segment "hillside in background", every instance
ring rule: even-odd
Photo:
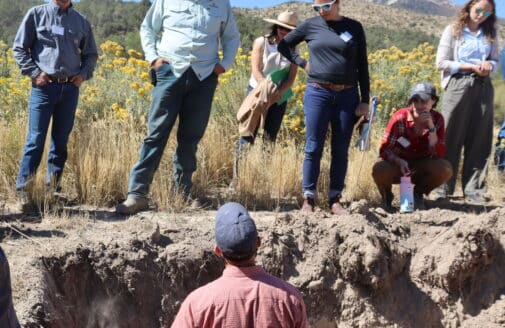
[[[378,4],[391,6],[433,15],[448,16],[452,16],[456,14],[459,8],[452,2],[447,0],[365,0],[365,1]]]
[[[370,51],[394,45],[403,50],[409,50],[421,43],[426,42],[436,44],[444,26],[451,22],[453,18],[440,15],[452,15],[458,9],[451,1],[445,0],[438,1],[432,0],[355,0],[353,1],[342,1],[342,13],[347,16],[359,20],[365,28]],[[137,2],[126,2],[111,0],[82,0],[75,3],[76,8],[89,18],[94,28],[95,34],[98,44],[110,38],[128,48],[140,50],[140,40],[138,30],[142,20],[150,4],[149,0],[144,0]],[[289,2],[275,7],[258,9],[236,8],[234,10],[241,34],[243,48],[249,49],[253,39],[267,31],[268,25],[261,18],[274,18],[282,11],[287,9],[297,11],[302,20],[316,14],[307,2]],[[0,40],[4,40],[11,45],[18,26],[28,8],[42,2],[31,0],[18,0],[14,2],[9,0],[0,0]],[[505,35],[502,23],[500,29],[502,40]]]

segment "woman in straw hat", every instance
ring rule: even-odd
[[[296,76],[297,67],[291,63],[277,51],[277,45],[291,30],[295,29],[298,23],[298,18],[295,12],[286,11],[279,14],[276,20],[267,18],[263,20],[272,24],[270,33],[256,39],[253,44],[251,58],[252,72],[247,90],[248,93],[255,88],[259,81],[265,78],[271,73],[278,70],[289,68],[289,73],[288,77],[279,89],[278,94],[281,95],[287,91],[292,85]],[[264,125],[264,132],[269,141],[275,141],[280,128],[285,111],[286,112],[287,100],[280,104],[276,103],[269,108]],[[249,143],[254,143],[255,135],[248,137],[241,137],[240,144]]]
[[[339,0],[315,0],[312,7],[319,15],[306,20],[280,42],[279,51],[292,62],[305,69],[308,73],[307,85],[304,97],[304,108],[306,128],[306,140],[302,187],[304,199],[303,210],[314,211],[317,182],[319,176],[321,159],[329,125],[331,125],[331,158],[329,196],[329,205],[333,214],[340,215],[348,213],[340,204],[348,163],[348,150],[354,125],[360,115],[368,115],[369,91],[370,87],[365,34],[362,26],[359,22],[340,15]],[[290,49],[303,41],[307,42],[310,56],[309,62]]]
[[[247,89],[247,95],[257,86],[259,82],[267,77],[272,73],[280,70],[284,70],[288,71],[287,77],[281,84],[275,96],[280,98],[284,94],[290,89],[296,77],[297,67],[280,54],[277,49],[277,45],[291,30],[295,29],[298,23],[298,18],[296,13],[290,11],[286,11],[279,14],[276,19],[266,18],[263,20],[272,24],[269,34],[259,37],[253,43],[251,58],[251,75]],[[287,107],[287,99],[284,98],[275,102],[268,109],[264,123],[264,135],[268,141],[275,142],[278,133]],[[234,188],[238,174],[238,164],[240,153],[244,145],[253,144],[259,127],[251,135],[240,137],[237,149],[237,154],[234,169],[234,178],[229,187]]]

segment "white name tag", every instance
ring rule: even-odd
[[[350,40],[354,37],[348,32],[346,31],[340,35],[341,39],[345,42],[351,41]]]
[[[403,137],[401,137],[396,141],[405,148],[408,148],[410,145],[411,144],[410,141],[402,136]]]
[[[58,35],[62,35],[60,36],[64,35],[64,27],[60,26],[52,26],[52,33]]]

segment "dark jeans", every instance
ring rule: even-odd
[[[20,327],[13,305],[12,300],[12,290],[11,285],[9,265],[6,257],[1,247],[0,248],[0,327],[5,328],[16,328]]]
[[[140,158],[131,171],[128,190],[129,197],[143,198],[147,197],[152,180],[161,160],[164,149],[177,118],[179,122],[177,134],[177,147],[173,159],[173,177],[175,190],[188,195],[192,186],[192,175],[196,168],[196,156],[197,146],[205,132],[210,116],[212,101],[217,84],[217,76],[213,73],[201,82],[190,67],[180,78],[175,77],[169,64],[165,62],[156,73],[157,77],[157,84],[152,93],[153,98],[148,120],[148,132],[140,151]]]
[[[327,134],[328,126],[331,125],[331,155],[329,199],[340,196],[343,191],[348,162],[348,150],[354,125],[357,120],[355,110],[359,103],[358,91],[356,87],[338,91],[327,89],[311,82],[307,86],[304,98],[304,107],[306,130],[305,156],[303,166],[303,177],[302,188],[304,197],[315,198],[317,183],[320,172],[320,163]]]
[[[51,119],[52,117],[51,143],[47,163],[47,168],[46,183],[50,183],[52,178],[57,185],[60,180],[67,157],[67,145],[70,133],[73,128],[75,113],[78,101],[79,92],[79,88],[71,83],[59,83],[53,82],[41,87],[33,86],[31,92],[29,103],[29,123],[27,139],[25,144],[19,172],[16,181],[16,189],[21,190],[25,188],[27,184],[34,175],[40,163],[44,149],[45,141]]]
[[[263,129],[266,137],[270,141],[274,143],[276,139],[281,126],[282,121],[287,107],[287,101],[279,105],[276,103],[269,107],[265,120]],[[257,134],[259,127],[259,125],[254,132],[254,136],[240,137],[238,148],[245,144],[249,143],[253,144]],[[248,86],[246,92],[247,95],[254,89],[250,86]]]

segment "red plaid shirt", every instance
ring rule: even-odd
[[[446,155],[445,138],[445,128],[443,116],[439,113],[433,110],[430,111],[438,138],[437,144],[433,147],[429,147],[429,142],[428,137],[429,133],[429,129],[425,128],[422,132],[421,136],[417,136],[414,129],[414,120],[411,107],[398,110],[394,113],[387,126],[379,149],[380,157],[385,160],[393,161],[394,155],[408,161],[413,160],[432,157],[442,157]],[[398,141],[402,138],[410,143],[406,148]]]

